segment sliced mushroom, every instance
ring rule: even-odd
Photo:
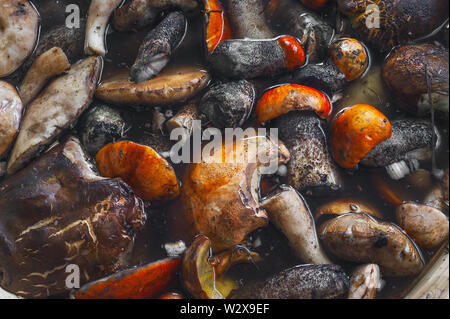
[[[256,229],[267,225],[267,216],[265,211],[259,203],[259,189],[261,176],[275,169],[270,173],[275,173],[279,164],[286,163],[289,159],[289,153],[281,142],[277,143],[265,136],[258,136],[249,134],[248,138],[242,138],[221,144],[219,150],[215,149],[211,155],[203,149],[203,154],[208,154],[209,157],[203,157],[201,163],[188,165],[183,182],[181,198],[183,206],[183,212],[191,231],[194,235],[200,233],[209,237],[214,251],[220,251],[234,246],[241,243],[249,233]]]
[[[375,264],[366,264],[358,267],[353,271],[352,276],[350,282],[350,287],[348,295],[348,299],[375,299],[378,290],[381,289],[382,283],[381,274],[379,266]]]
[[[39,17],[34,7],[26,0],[5,0],[0,3],[0,78],[1,78],[9,75],[19,68],[22,64],[30,55],[34,49],[38,34],[39,22]]]
[[[305,263],[316,264],[332,264],[322,249],[319,242],[313,217],[309,209],[304,200],[295,189],[289,186],[283,185],[279,189],[262,200],[261,205],[266,211],[271,222],[275,224],[288,239],[297,256]]]
[[[337,265],[302,265],[285,270],[280,273],[275,275],[268,279],[263,283],[259,283],[248,287],[244,287],[243,291],[238,292],[237,298],[248,299],[331,299],[344,298],[348,292],[349,286],[349,279],[341,267]]]
[[[324,222],[319,228],[319,237],[327,250],[339,257],[346,260],[361,263],[375,263],[379,265],[384,275],[389,276],[409,276],[417,274],[424,268],[424,261],[420,251],[414,242],[396,225],[380,221],[369,215],[364,213],[348,213]]]
[[[19,134],[11,154],[8,165],[8,174],[12,174],[25,165],[29,160],[40,152],[43,147],[47,146],[65,129],[72,126],[83,112],[91,103],[100,74],[102,67],[102,59],[98,57],[92,57],[81,61],[74,65],[68,73],[56,79],[46,87],[42,93],[28,106],[27,111],[23,120]]]
[[[123,74],[117,78],[110,79],[102,83],[97,89],[96,96],[103,101],[115,104],[122,105],[158,106],[182,102],[188,100],[206,87],[209,83],[210,79],[210,75],[204,68],[198,67],[184,67],[167,68],[156,77],[150,80],[140,83],[135,83],[129,80],[128,75]]]
[[[370,204],[359,199],[351,198],[340,198],[325,204],[316,209],[314,215],[316,222],[320,221],[322,217],[334,217],[345,214],[350,213],[365,213],[380,219],[382,219],[382,214],[375,207]]]
[[[64,72],[70,68],[70,64],[64,52],[59,47],[55,47],[45,52],[36,59],[28,71],[19,88],[21,98],[24,105],[28,105],[39,93],[51,78]]]
[[[341,173],[332,158],[328,150],[328,146],[322,123],[319,117],[312,112],[301,112],[295,111],[281,116],[274,120],[273,125],[279,129],[279,138],[285,142],[292,156],[291,160],[287,166],[288,170],[287,175],[288,184],[291,185],[301,192],[307,192],[313,195],[318,195],[326,193],[339,191],[343,186],[343,182],[341,177]]]
[[[178,258],[169,258],[138,267],[127,269],[116,273],[107,277],[89,283],[85,285],[78,290],[73,291],[71,295],[72,299],[148,299],[155,298],[169,289],[175,284],[182,259]]]
[[[226,3],[233,32],[235,38],[269,39],[274,37],[275,35],[270,29],[266,22],[266,19],[264,14],[265,4],[263,0],[227,0]]]
[[[140,83],[149,80],[155,76],[166,66],[170,59],[182,42],[187,30],[187,21],[182,12],[178,11],[171,13],[165,17],[163,21],[150,31],[144,39],[139,49],[138,55],[133,65],[130,70],[131,79],[135,82]]]
[[[109,19],[114,10],[119,6],[122,0],[92,0],[89,9],[86,27],[86,32],[84,48],[86,54],[91,55],[97,55],[104,56],[106,53],[105,39],[106,41],[106,31]]]
[[[4,81],[0,81],[0,159],[2,159],[10,149],[19,131],[19,127],[21,122],[23,109],[23,104],[16,89],[10,84]]]
[[[449,222],[447,216],[437,209],[429,206],[412,203],[405,203],[396,208],[396,220],[399,226],[407,232],[419,246],[426,248],[434,248],[439,246],[444,240],[448,238],[449,232]]]
[[[80,284],[106,276],[126,266],[128,261],[128,254],[131,250],[136,232],[142,229],[146,219],[142,202],[123,181],[116,179],[107,179],[96,175],[90,166],[78,142],[73,139],[69,140],[57,146],[24,169],[0,184],[0,271],[3,275],[0,286],[13,293],[28,298],[41,298],[69,293],[66,286],[66,266],[73,263],[80,268]]]

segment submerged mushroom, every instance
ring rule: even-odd
[[[380,269],[378,265],[374,264],[366,264],[358,267],[353,271],[352,276],[350,282],[350,287],[348,295],[348,299],[375,299],[378,290],[382,289],[382,282]]]
[[[205,37],[206,51],[210,54],[214,51],[220,42],[233,38],[232,37],[229,20],[226,13],[221,5],[220,1],[216,0],[203,0],[204,11],[205,31]]]
[[[45,52],[36,59],[26,74],[20,86],[19,90],[22,101],[24,105],[28,105],[41,91],[50,79],[66,71],[70,68],[70,64],[64,52],[59,47],[55,47]]]
[[[367,69],[369,65],[369,54],[367,50],[363,44],[359,41],[353,38],[341,38],[331,44],[330,49],[330,53],[331,57],[336,65],[346,77],[347,81],[352,81],[360,77],[364,74]]]
[[[302,261],[306,263],[317,264],[332,264],[323,251],[319,242],[313,217],[309,209],[304,200],[296,190],[289,186],[283,185],[277,190],[262,200],[262,206],[267,212],[270,221],[276,225],[288,239],[291,246]]]
[[[359,199],[351,198],[341,198],[332,201],[321,206],[315,210],[314,216],[316,221],[320,222],[323,217],[334,217],[342,215],[349,213],[365,213],[380,219],[382,218],[382,214],[374,206]]]
[[[429,206],[412,203],[405,203],[396,208],[396,220],[399,226],[403,228],[414,240],[419,246],[427,248],[434,248],[439,246],[444,240],[448,238],[449,230],[449,222],[447,216],[437,209]]]
[[[4,77],[9,75],[19,68],[22,64],[30,55],[34,49],[38,34],[39,24],[39,17],[34,7],[26,0],[3,0],[0,4],[0,78]]]
[[[122,74],[117,78],[113,78],[105,81],[99,85],[96,92],[96,96],[100,99],[106,102],[118,105],[145,106],[160,106],[182,102],[189,99],[201,91],[209,84],[210,76],[208,72],[202,67],[190,66],[178,66],[171,68],[167,68],[156,77],[147,81],[139,83],[131,82],[127,74]]]
[[[106,38],[106,31],[109,19],[114,10],[119,6],[122,0],[92,0],[89,9],[86,27],[85,45],[84,45],[86,54],[91,55],[96,55],[105,56],[106,52],[106,48],[105,44]]]
[[[354,262],[363,263],[374,263],[379,265],[384,275],[389,276],[409,276],[417,274],[424,268],[424,261],[419,249],[413,241],[396,225],[380,221],[365,213],[348,213],[329,220],[321,224],[318,231],[320,239],[326,249],[342,259]]]
[[[120,177],[131,186],[138,196],[155,204],[160,204],[168,201],[178,196],[180,191],[179,183],[173,167],[159,154],[151,148],[146,146],[127,141],[123,141],[115,143],[108,144],[97,153],[96,160],[98,168],[102,176],[109,177]]]
[[[142,202],[122,180],[103,178],[95,174],[87,160],[78,142],[74,139],[70,139],[54,148],[24,169],[0,184],[0,272],[2,276],[1,287],[18,295],[30,298],[41,298],[68,293],[66,285],[66,266],[73,263],[80,268],[80,284],[103,277],[127,266],[129,253],[133,246],[135,233],[143,228],[146,220]]]
[[[27,111],[22,122],[20,131],[10,157],[8,164],[8,174],[12,174],[22,167],[45,147],[52,143],[55,139],[63,130],[72,126],[83,112],[91,103],[100,74],[102,67],[102,59],[98,57],[90,57],[75,64],[68,73],[56,79],[48,85],[40,95],[27,107]]]
[[[183,206],[183,214],[188,219],[186,223],[194,235],[200,233],[209,237],[214,251],[220,251],[234,246],[241,243],[249,233],[256,229],[267,225],[267,214],[260,204],[259,195],[260,179],[264,173],[275,173],[279,165],[288,162],[290,154],[281,142],[277,143],[265,136],[258,136],[254,132],[246,137],[238,138],[235,142],[231,141],[215,144],[218,149],[203,149],[204,156],[199,164],[189,164],[184,177],[181,198]]]
[[[21,122],[23,110],[23,104],[16,89],[10,84],[4,81],[0,81],[0,159],[3,159],[11,147],[19,131],[19,127]]]

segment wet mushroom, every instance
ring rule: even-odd
[[[66,267],[71,264],[79,265],[81,284],[106,276],[126,266],[129,261],[129,255],[134,243],[135,234],[143,228],[146,218],[142,202],[122,180],[102,178],[92,170],[77,140],[70,138],[48,152],[16,174],[3,181],[0,185],[0,272],[2,276],[1,287],[13,293],[28,298],[44,298],[68,293],[66,285]]]
[[[210,54],[214,51],[220,42],[227,40],[232,38],[231,30],[229,21],[226,13],[223,8],[221,4],[218,0],[203,0],[204,11],[205,31],[205,43],[207,52]]]
[[[45,52],[36,59],[26,74],[19,88],[21,98],[24,105],[28,105],[40,92],[48,82],[52,78],[65,72],[70,68],[70,64],[64,52],[59,47],[55,47]]]
[[[86,284],[78,290],[73,291],[70,298],[77,299],[151,299],[157,297],[169,289],[175,284],[181,263],[181,258],[167,258],[142,266],[128,269],[120,271],[109,276]]]
[[[406,233],[411,236],[418,245],[425,248],[434,248],[439,246],[446,239],[448,239],[449,229],[449,222],[447,216],[437,209],[429,206],[413,203],[405,203],[397,207],[396,212],[396,220],[398,225],[404,229]]]
[[[359,40],[352,38],[340,38],[332,43],[330,47],[330,55],[333,61],[345,76],[348,81],[352,81],[357,79],[363,75],[369,66],[370,61],[369,54],[365,46]]]
[[[122,0],[92,0],[89,8],[86,28],[86,32],[84,48],[86,55],[96,55],[105,56],[106,52],[106,48],[105,44],[106,38],[106,31],[109,19],[114,10],[119,6]]]
[[[282,185],[279,189],[262,199],[261,205],[266,211],[269,217],[270,222],[274,223],[288,239],[291,246],[294,250],[296,254],[304,263],[315,264],[332,264],[322,249],[319,242],[313,217],[305,201],[295,189],[286,185]]]
[[[250,133],[247,138],[242,137],[232,141],[216,144],[220,148],[206,151],[204,147],[202,153],[209,157],[203,157],[200,163],[189,164],[184,177],[181,198],[183,206],[183,214],[186,218],[186,224],[194,235],[200,233],[209,237],[212,243],[213,250],[217,252],[234,246],[241,243],[249,233],[259,228],[266,226],[268,222],[265,210],[260,206],[259,191],[261,177],[266,173],[274,174],[277,170],[279,164],[286,163],[291,155],[280,141],[276,142],[265,136],[258,136],[256,132]]]
[[[204,68],[193,66],[179,66],[171,68],[167,68],[156,77],[147,81],[140,83],[131,82],[127,74],[122,74],[117,78],[113,78],[105,81],[98,86],[96,93],[97,98],[109,103],[118,105],[145,106],[161,106],[183,102],[194,96],[205,88],[210,83],[210,75]]]
[[[419,249],[412,239],[398,226],[378,220],[371,216],[365,213],[348,213],[329,220],[321,224],[318,231],[319,237],[326,250],[343,259],[349,261],[361,263],[374,263],[379,265],[383,274],[390,277],[396,277],[416,275],[424,268],[424,261]]]
[[[34,7],[26,0],[5,0],[0,3],[0,78],[10,75],[20,67],[26,59],[30,56],[34,49],[38,34],[39,24],[39,17]]]
[[[378,290],[382,289],[382,282],[380,269],[378,265],[374,264],[366,264],[358,267],[353,271],[350,282],[350,288],[348,294],[348,299],[375,299]]]
[[[3,159],[12,146],[19,131],[19,127],[21,122],[23,110],[23,104],[19,95],[15,88],[9,83],[4,81],[0,81],[0,159]]]
[[[27,107],[27,111],[22,122],[20,131],[10,157],[8,164],[8,174],[12,174],[22,167],[45,147],[52,143],[55,139],[63,130],[72,126],[83,112],[91,103],[100,74],[102,67],[102,59],[99,57],[90,57],[73,65],[68,73],[52,81],[36,99]]]
[[[360,199],[352,198],[340,198],[324,204],[315,210],[314,215],[316,222],[320,222],[323,217],[334,217],[345,214],[350,213],[365,213],[380,219],[382,219],[382,214],[375,207],[368,203]]]
[[[108,144],[99,151],[96,156],[96,160],[99,171],[103,177],[120,177],[131,186],[138,196],[155,204],[161,204],[176,198],[180,192],[180,186],[177,177],[173,168],[163,157],[150,147],[127,141]]]

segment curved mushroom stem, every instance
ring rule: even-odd
[[[85,49],[85,53],[89,55],[99,55],[103,56],[106,54],[105,39],[105,35],[106,29],[110,15],[112,14],[113,10],[117,8],[122,1],[123,0],[92,0],[89,10],[87,24],[86,28]]]

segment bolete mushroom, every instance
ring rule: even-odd
[[[324,204],[317,208],[314,213],[314,217],[316,221],[320,221],[324,217],[334,217],[345,214],[350,213],[366,213],[377,218],[382,219],[382,214],[372,205],[360,199],[352,198],[340,198]]]
[[[21,122],[23,110],[23,104],[17,91],[12,85],[4,81],[0,81],[0,159],[2,159],[10,149],[19,131],[19,127]]]
[[[219,149],[214,149],[212,154],[204,148],[202,152],[210,157],[204,157],[200,163],[188,165],[183,181],[181,197],[184,215],[193,234],[204,234],[210,238],[212,247],[215,252],[229,248],[241,243],[249,233],[256,229],[267,225],[267,214],[260,204],[259,195],[260,180],[264,173],[275,173],[279,165],[287,162],[290,156],[288,151],[281,142],[276,142],[265,136],[257,136],[255,132],[250,132],[247,137],[240,138],[235,141],[229,141],[219,144]]]
[[[367,69],[370,63],[369,54],[366,48],[361,42],[356,39],[352,38],[341,38],[331,44],[330,49],[330,54],[333,61],[336,65],[346,77],[347,81],[351,81],[355,80],[363,75]]]
[[[220,1],[216,0],[203,0],[204,11],[205,31],[205,40],[206,48],[208,53],[212,53],[220,42],[227,40],[232,38],[230,24],[225,11],[224,11]]]
[[[73,263],[80,268],[80,284],[106,276],[127,266],[136,233],[143,228],[146,218],[142,201],[137,197],[126,183],[119,179],[111,179],[103,178],[95,174],[77,140],[71,138],[65,142],[55,147],[24,169],[0,183],[0,261],[1,287],[15,294],[28,298],[39,298],[67,294],[66,279],[66,267]]]

